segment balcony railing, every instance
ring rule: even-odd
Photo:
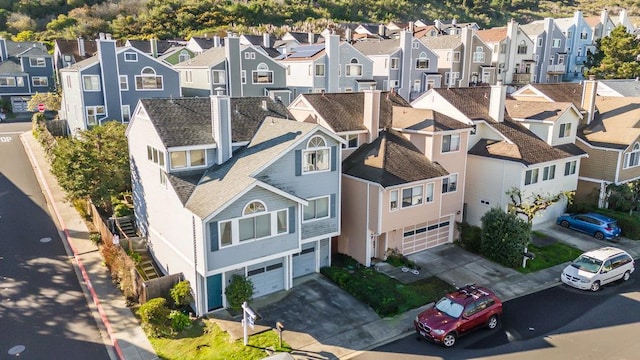
[[[547,69],[547,73],[564,73],[565,71],[565,65],[563,64],[559,64],[561,65],[548,65]]]
[[[513,74],[513,83],[516,84],[529,84],[531,81],[532,74],[530,73],[515,73],[517,74]]]

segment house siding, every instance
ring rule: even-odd
[[[341,204],[343,217],[342,218],[343,224],[349,224],[343,227],[339,238],[337,250],[341,253],[348,254],[362,264],[366,264],[368,260],[366,254],[367,241],[369,232],[367,228],[367,213],[373,205],[369,201],[367,187],[369,187],[369,192],[379,192],[379,187],[348,177],[342,176],[342,200]],[[375,213],[371,216],[378,217]]]
[[[599,179],[609,182],[614,182],[619,162],[620,152],[588,147],[582,142],[578,141],[577,144],[581,149],[588,153],[588,158],[586,158],[581,161],[580,172],[580,177]]]

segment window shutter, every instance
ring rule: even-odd
[[[294,233],[296,228],[296,215],[295,217],[296,211],[296,206],[292,206],[290,207],[289,208],[289,233]]]
[[[331,194],[330,199],[331,218],[335,218],[337,214],[336,194]]]
[[[300,150],[296,150],[295,153],[295,176],[301,176],[302,170],[302,151]]]
[[[219,250],[219,248],[218,243],[219,245],[218,236],[218,222],[213,222],[209,223],[209,228],[211,247],[211,252]]]
[[[337,167],[337,146],[332,146],[331,149],[331,171],[336,171]]]

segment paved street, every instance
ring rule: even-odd
[[[0,123],[0,324],[0,359],[19,356],[26,359],[106,359],[110,358],[69,257],[48,211],[47,205],[19,137],[19,133],[30,130],[31,123]]]
[[[449,349],[421,340],[414,334],[362,354],[352,359],[365,360],[382,359],[386,360],[419,358],[424,359],[468,359],[472,358],[545,359],[629,359],[636,358],[640,352],[640,345],[635,340],[640,329],[640,275],[637,271],[628,282],[607,285],[597,293],[585,292],[561,285],[509,301],[504,304],[504,314],[501,326],[493,331],[481,329],[459,340],[455,347]]]

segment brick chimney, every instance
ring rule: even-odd
[[[231,120],[231,111],[230,98],[228,95],[224,95],[224,88],[215,88],[216,94],[210,96],[211,102],[212,135],[217,146],[216,153],[216,161],[219,165],[225,162],[232,156]]]
[[[375,140],[379,136],[380,120],[381,90],[363,90],[364,96],[364,110],[363,114],[364,126],[368,129],[369,133],[369,137],[368,141],[369,143]]]
[[[588,80],[583,80],[583,91],[581,101],[581,106],[586,112],[584,120],[588,126],[594,117],[596,100],[597,90],[597,81],[594,75],[589,75]]]
[[[495,85],[491,85],[490,97],[489,102],[489,116],[494,120],[500,122],[504,121],[504,114],[506,98],[506,86],[503,85],[502,81],[497,81]]]

